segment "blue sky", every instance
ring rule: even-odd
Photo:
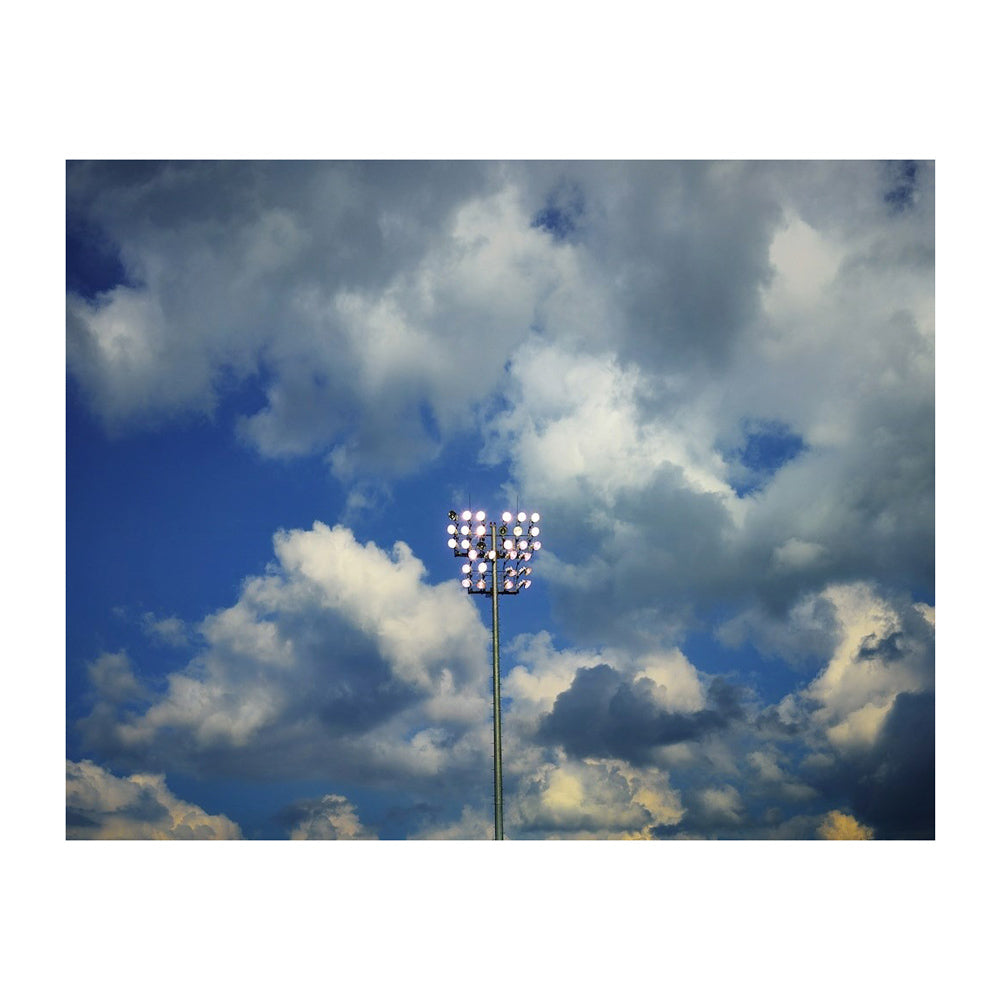
[[[495,515],[516,503],[542,513],[543,539],[531,591],[501,604],[506,830],[509,839],[922,839],[934,837],[935,398],[934,393],[934,163],[924,162],[71,162],[67,165],[66,676],[67,835],[73,838],[480,839],[493,833],[488,603],[464,596],[446,542],[447,510],[471,504]]]

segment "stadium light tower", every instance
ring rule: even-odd
[[[456,558],[462,558],[461,583],[470,595],[490,596],[492,606],[492,646],[494,729],[494,788],[495,840],[503,840],[502,773],[498,597],[517,595],[530,587],[532,568],[527,564],[541,547],[538,513],[503,511],[499,526],[483,510],[458,512],[451,510],[448,516],[448,544]]]

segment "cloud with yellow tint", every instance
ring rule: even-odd
[[[895,604],[867,583],[829,585],[820,595],[833,611],[837,640],[836,646],[826,666],[803,691],[804,701],[812,705],[812,721],[823,729],[832,745],[842,751],[862,751],[873,747],[899,694],[932,691],[934,684],[933,668],[934,610],[923,603],[908,607]]]
[[[824,840],[870,840],[875,838],[873,829],[859,822],[853,816],[834,809],[826,814],[817,831],[818,837]]]
[[[77,762],[66,761],[66,781],[67,839],[134,840],[199,840],[242,839],[240,827],[223,815],[210,815],[196,805],[180,800],[168,789],[163,775],[137,774],[120,778],[89,760]]]
[[[654,839],[654,828],[679,824],[683,813],[678,794],[670,786],[668,776],[655,768],[635,768],[614,760],[574,760],[563,758],[557,763],[544,765],[531,778],[522,779],[516,798],[506,803],[522,838],[555,836],[564,839]]]

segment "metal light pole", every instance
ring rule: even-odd
[[[500,527],[492,520],[487,527],[486,512],[466,510],[460,515],[454,511],[449,512],[448,543],[455,557],[466,560],[462,566],[462,584],[469,593],[492,597],[492,656],[494,723],[494,788],[495,840],[503,840],[501,706],[499,660],[499,629],[498,598],[502,595],[513,596],[530,587],[531,568],[526,565],[541,546],[538,514],[503,512]],[[489,530],[489,550],[485,537]]]

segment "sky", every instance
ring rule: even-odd
[[[490,601],[464,593],[447,541],[448,510],[539,511],[542,547],[531,563],[533,588],[500,602],[505,837],[512,840],[923,840],[935,838],[935,164],[931,161],[69,161],[66,166],[66,835],[68,839],[467,840],[493,837]]]

